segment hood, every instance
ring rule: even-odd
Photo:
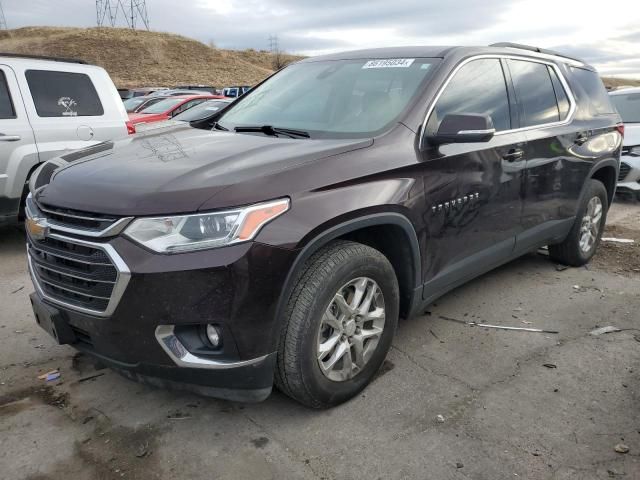
[[[624,146],[636,146],[640,145],[640,123],[624,123],[625,127],[624,140],[623,142]]]
[[[172,126],[166,128],[154,129],[117,142],[111,148],[98,152],[75,152],[72,163],[54,172],[48,185],[37,193],[38,201],[53,206],[83,211],[116,215],[147,215],[194,212],[215,195],[226,189],[233,191],[234,205],[218,204],[214,208],[230,207],[291,194],[291,176],[281,173],[304,175],[304,168],[320,159],[371,145],[372,139],[345,140],[317,139],[292,139],[225,132],[213,132],[184,125]],[[262,190],[271,192],[269,198],[261,198]],[[251,184],[251,188],[243,187],[244,183]]]

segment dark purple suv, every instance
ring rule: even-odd
[[[311,407],[330,407],[353,397],[370,382],[389,350],[399,317],[419,314],[435,299],[458,285],[545,244],[554,260],[577,266],[588,262],[596,250],[616,184],[623,130],[596,71],[581,61],[531,47],[503,44],[489,47],[423,47],[370,50],[307,59],[284,68],[225,109],[191,124],[170,124],[115,143],[103,143],[45,163],[31,179],[27,221],[29,264],[35,288],[31,298],[38,323],[59,341],[87,353],[132,378],[234,400],[257,401],[268,397],[274,384],[291,397]]]

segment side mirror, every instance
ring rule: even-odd
[[[438,145],[450,143],[464,143],[487,142],[493,138],[495,131],[491,117],[487,115],[473,114],[447,114],[443,119],[435,135],[430,135],[426,138],[431,145]]]

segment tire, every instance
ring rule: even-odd
[[[603,233],[608,209],[608,196],[607,191],[603,183],[597,180],[590,179],[588,184],[581,198],[576,219],[572,228],[568,235],[563,242],[555,245],[549,245],[549,250],[550,258],[556,262],[576,267],[584,265],[590,261],[596,251]],[[585,249],[585,244],[580,245],[583,238],[583,231],[586,225],[587,218],[590,214],[590,201],[600,205],[601,211],[599,218],[595,221],[593,215],[590,222],[593,227],[589,229],[593,240]]]
[[[366,245],[348,241],[335,241],[318,251],[309,258],[297,279],[287,304],[282,335],[278,351],[275,379],[276,386],[285,394],[310,408],[328,408],[342,403],[358,394],[372,379],[382,364],[390,348],[397,324],[399,308],[399,288],[394,269],[386,257],[378,251]],[[376,286],[382,295],[376,295],[367,309],[362,302],[360,311],[370,312],[359,319],[342,314],[347,308],[351,309],[359,301],[355,296],[355,291],[364,291],[364,299],[368,298]],[[339,349],[354,342],[352,348],[335,363],[333,369],[321,368],[321,362],[318,358],[320,350],[334,339],[337,334],[339,339],[335,350],[326,352],[322,365],[330,365],[334,356],[338,357]],[[366,355],[357,356],[355,343],[379,327],[380,305],[383,305],[384,324],[378,337],[364,340]],[[341,304],[342,310],[336,301],[337,295],[341,291],[348,306]],[[376,320],[363,320],[375,315]],[[339,328],[333,328],[337,319]],[[350,374],[348,368],[355,364]]]

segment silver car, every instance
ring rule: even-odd
[[[617,109],[623,120],[625,127],[624,139],[618,183],[617,192],[624,194],[630,194],[640,199],[640,87],[626,88],[610,92],[612,102]]]

